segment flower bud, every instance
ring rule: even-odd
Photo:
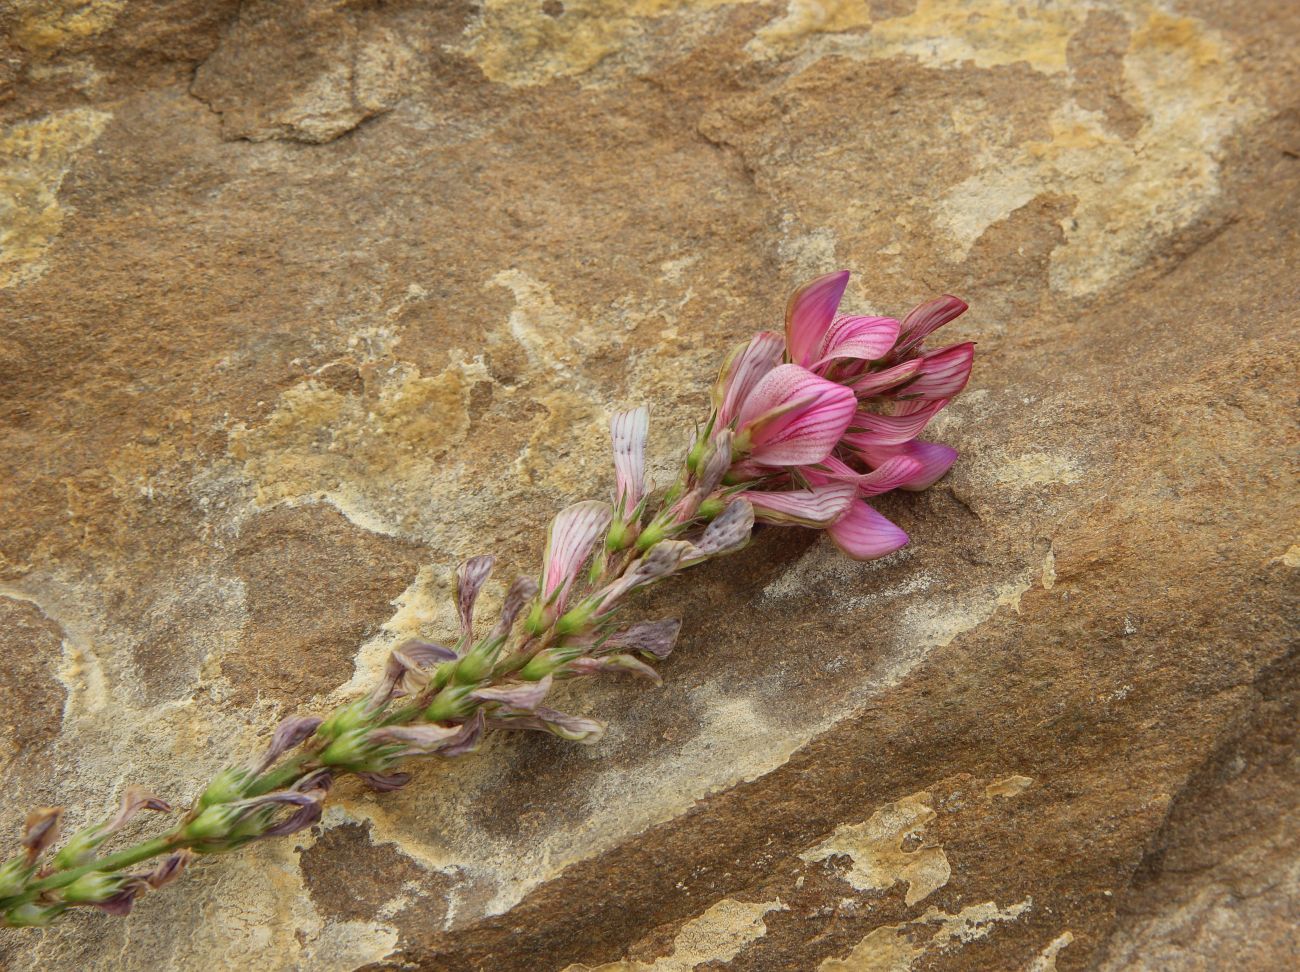
[[[353,729],[340,735],[318,754],[317,758],[321,764],[328,766],[361,767],[376,754],[377,748],[371,741],[369,731],[365,729]]]
[[[656,521],[647,526],[637,539],[636,544],[636,548],[641,551],[646,551],[661,541],[666,538],[666,532],[662,525]]]
[[[27,882],[35,871],[34,867],[26,862],[24,858],[20,856],[11,858],[0,866],[0,900],[17,894],[23,891]]]
[[[226,804],[217,804],[206,808],[196,817],[184,826],[181,833],[188,841],[207,842],[225,838],[244,813],[244,809]]]
[[[592,618],[600,603],[598,599],[588,598],[568,611],[555,622],[556,633],[560,635],[574,635],[582,632],[588,628]]]
[[[697,516],[706,520],[711,520],[724,510],[727,505],[726,501],[717,497],[704,500],[700,505],[697,511]]]
[[[436,695],[424,712],[424,719],[431,722],[442,722],[462,718],[470,714],[474,707],[474,702],[468,697],[471,690],[469,686],[446,687]]]
[[[368,699],[362,698],[339,708],[329,715],[317,729],[316,734],[324,738],[333,739],[368,724],[374,715]]]
[[[626,548],[629,542],[629,531],[627,525],[620,520],[615,518],[608,529],[605,542],[605,549],[611,553],[616,553]]]
[[[539,600],[529,612],[524,624],[524,628],[529,635],[536,636],[540,635],[546,631],[554,619],[553,613]]]
[[[244,769],[236,767],[229,767],[217,774],[198,800],[198,807],[206,808],[235,801],[244,797],[252,781],[251,775]]]
[[[538,681],[555,671],[564,663],[565,659],[559,657],[549,649],[540,652],[528,661],[520,670],[518,674],[520,678],[526,681]]]
[[[130,876],[100,871],[92,871],[83,875],[62,889],[62,896],[65,901],[75,904],[100,904],[106,902],[118,894],[133,880]]]
[[[4,914],[4,923],[11,927],[42,927],[48,925],[56,919],[67,909],[68,905],[61,903],[42,905],[33,902],[14,907]]]

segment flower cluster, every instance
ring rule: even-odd
[[[645,476],[649,415],[644,407],[620,412],[610,421],[615,480],[612,500],[584,500],[561,511],[550,524],[540,575],[514,578],[490,627],[476,623],[476,603],[493,569],[493,557],[475,556],[459,566],[454,587],[460,634],[446,645],[412,639],[395,647],[374,690],[324,717],[295,716],[280,722],[262,756],[230,766],[212,780],[168,834],[100,857],[97,849],[142,808],[169,814],[171,806],[142,790],[128,788],[116,816],[76,833],[55,853],[62,811],[50,807],[30,815],[20,852],[0,865],[0,921],[11,926],[45,925],[73,906],[90,906],[125,915],[139,895],[173,881],[194,855],[228,851],[253,841],[292,834],[319,822],[324,802],[337,779],[350,774],[376,791],[396,790],[412,780],[403,766],[415,756],[459,757],[474,751],[493,730],[541,730],[572,741],[594,743],[604,729],[599,722],[545,705],[556,681],[615,672],[661,681],[652,664],[669,656],[681,626],[675,618],[629,620],[622,616],[631,595],[694,565],[736,551],[748,544],[756,521],[824,528],[841,548],[857,559],[882,556],[907,543],[907,535],[870,507],[865,499],[893,489],[921,490],[942,476],[956,458],[955,450],[915,439],[929,421],[968,381],[974,352],[969,342],[926,351],[925,338],[967,309],[962,301],[948,296],[920,305],[904,318],[835,316],[849,273],[819,277],[795,293],[787,308],[785,336],[763,331],[728,357],[713,393],[713,408],[670,487],[657,495]],[[123,872],[154,856],[163,860],[147,872]]]
[[[968,309],[957,297],[943,296],[917,306],[900,321],[885,317],[836,315],[850,274],[844,270],[817,278],[795,292],[786,309],[785,336],[763,331],[729,356],[715,390],[710,434],[734,433],[735,462],[724,481],[753,483],[738,494],[753,505],[758,521],[824,528],[844,552],[860,560],[884,556],[908,543],[908,535],[867,504],[867,498],[896,489],[921,491],[941,477],[958,457],[954,448],[917,439],[929,421],[966,387],[974,359],[974,343],[967,342],[926,350],[925,339]]]

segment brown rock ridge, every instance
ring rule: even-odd
[[[462,557],[487,550],[520,569],[534,563],[551,512],[609,485],[603,427],[610,409],[649,402],[661,481],[725,349],[756,327],[776,325],[790,287],[831,267],[853,267],[852,307],[891,313],[942,290],[972,302],[954,338],[980,341],[974,382],[937,430],[964,455],[939,487],[881,503],[915,543],[887,561],[853,565],[807,533],[767,531],[742,556],[654,598],[687,622],[661,691],[620,683],[574,689],[572,707],[612,724],[596,749],[545,739],[497,740],[471,760],[423,770],[408,790],[378,798],[344,787],[319,828],[293,842],[207,862],[122,922],[87,914],[43,933],[0,933],[0,966],[24,969],[797,970],[1293,969],[1297,963],[1296,571],[1296,264],[1300,257],[1300,9],[1288,2],[1117,0],[1008,5],[982,0],[721,0],[209,3],[30,0],[0,10],[0,720],[0,833],[13,834],[29,806],[62,803],[73,826],[97,816],[126,782],[147,783],[178,804],[275,721],[363,686],[396,639],[451,630],[447,572]]]

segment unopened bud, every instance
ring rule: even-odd
[[[19,856],[10,859],[0,866],[0,900],[20,893],[35,870],[33,866],[27,863],[23,857]]]
[[[564,663],[565,659],[559,657],[553,652],[549,650],[544,650],[533,657],[521,668],[518,674],[520,678],[526,681],[538,681],[555,671]]]
[[[470,714],[474,707],[474,702],[469,697],[470,687],[466,686],[447,687],[436,695],[424,712],[424,719],[431,722],[443,722],[458,719]]]
[[[553,613],[539,601],[531,609],[525,621],[524,626],[527,633],[534,636],[540,635],[548,629],[553,620]]]
[[[697,475],[701,466],[708,458],[712,450],[712,443],[704,436],[698,436],[687,457],[687,468],[693,475]]]
[[[57,840],[62,812],[62,807],[46,807],[34,811],[26,818],[24,835],[21,841],[22,846],[26,849],[28,862],[33,863]]]
[[[629,534],[628,527],[620,520],[615,518],[608,529],[605,542],[605,549],[610,553],[616,553],[624,549],[629,544]]]
[[[205,842],[226,838],[231,829],[244,813],[243,809],[225,804],[218,804],[206,808],[194,819],[184,826],[181,833],[188,841]]]
[[[42,927],[48,925],[56,919],[67,909],[68,905],[61,903],[49,905],[41,905],[33,902],[17,906],[4,913],[4,922],[11,927]]]
[[[724,510],[727,504],[723,499],[717,498],[711,498],[703,501],[700,505],[697,511],[697,516],[706,520],[711,520]]]
[[[99,871],[93,871],[83,875],[62,889],[62,896],[65,901],[76,904],[99,904],[107,901],[119,893],[131,878],[124,875]]]
[[[343,706],[332,712],[317,729],[316,734],[324,738],[332,739],[364,726],[369,723],[373,715],[367,699],[363,698]]]
[[[340,735],[318,754],[317,758],[321,764],[328,766],[359,766],[367,761],[374,753],[375,748],[369,740],[369,731],[364,729],[353,729]]]
[[[655,522],[647,526],[645,530],[641,533],[636,542],[637,550],[644,551],[648,550],[656,544],[666,538],[666,533],[663,527],[659,523]]]
[[[235,801],[244,797],[251,782],[250,774],[243,768],[230,767],[219,772],[199,798],[198,807],[206,808]]]
[[[582,632],[587,629],[596,610],[600,603],[598,599],[590,598],[580,603],[568,611],[555,622],[555,629],[558,635],[574,635]]]

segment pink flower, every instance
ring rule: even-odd
[[[818,462],[830,454],[852,422],[857,404],[852,390],[822,378],[795,363],[775,366],[755,383],[739,410],[735,451],[747,454],[753,462],[773,466],[795,466]]]
[[[866,504],[864,498],[896,489],[921,490],[936,482],[958,457],[954,449],[916,439],[933,417],[967,386],[972,367],[975,344],[966,342],[932,350],[924,349],[925,338],[967,310],[964,301],[948,295],[918,305],[901,321],[886,317],[837,315],[850,276],[847,270],[818,277],[798,289],[787,304],[783,364],[779,336],[763,331],[727,358],[714,393],[715,429],[735,426],[737,447],[728,481],[749,480],[756,485],[742,494],[752,505],[757,520],[826,528],[834,541],[853,557],[879,557],[907,543],[906,534]]]

